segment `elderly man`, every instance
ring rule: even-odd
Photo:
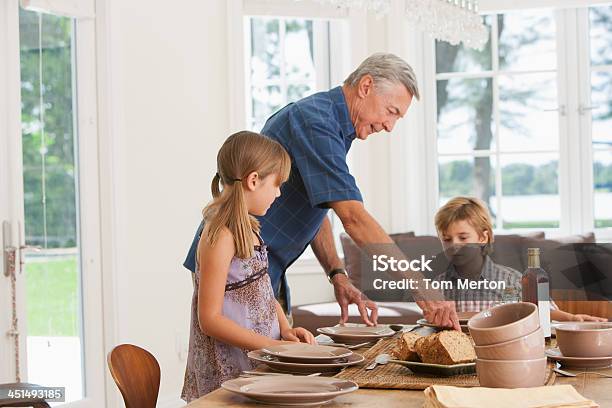
[[[362,248],[376,244],[393,244],[392,240],[363,206],[361,194],[347,166],[346,156],[355,138],[365,140],[372,134],[384,130],[389,132],[394,128],[396,121],[405,115],[414,97],[420,98],[414,71],[404,60],[392,54],[378,53],[367,58],[344,82],[343,86],[309,96],[286,106],[268,119],[261,133],[275,139],[285,147],[292,159],[291,178],[281,187],[281,194],[261,220],[261,234],[268,247],[269,261],[269,273],[276,296],[286,312],[290,311],[290,295],[285,274],[286,270],[310,245],[334,289],[341,311],[340,323],[348,320],[348,304],[357,304],[363,322],[371,326],[377,323],[377,306],[350,282],[336,251],[330,222],[327,216],[330,207],[339,217],[347,234]],[[428,321],[459,329],[454,303],[421,295],[417,301]],[[200,225],[184,265],[193,272],[195,267],[195,253],[202,228]]]

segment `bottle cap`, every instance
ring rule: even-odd
[[[540,248],[528,248],[527,252],[529,256],[530,255],[539,255],[540,253]]]

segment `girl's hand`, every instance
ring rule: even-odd
[[[588,315],[589,314],[574,314],[572,317],[571,321],[584,322],[606,322],[609,320],[608,319],[600,317]]]
[[[281,336],[283,340],[294,342],[302,342],[310,344],[315,344],[315,339],[312,333],[305,329],[301,327],[295,328],[287,328],[281,332]]]

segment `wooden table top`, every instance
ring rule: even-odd
[[[387,408],[422,408],[424,397],[423,390],[395,390],[373,389],[359,389],[358,391],[339,397],[324,406],[329,408],[340,407],[366,407],[379,406]],[[554,384],[572,384],[580,394],[596,402],[602,407],[612,407],[612,378],[605,378],[594,375],[581,375],[577,377],[562,377],[558,375]],[[240,395],[219,389],[187,405],[190,408],[229,407],[256,407],[260,408],[264,406]],[[612,368],[605,369],[592,369],[583,371],[594,371],[612,375]],[[567,369],[565,370],[575,373],[580,371]]]
[[[366,388],[362,388],[352,393],[337,397],[329,403],[323,406],[327,408],[344,407],[369,407],[378,406],[388,408],[422,408],[424,399],[423,390],[374,389]],[[557,373],[554,385],[570,384],[583,396],[596,402],[601,407],[612,407],[612,378],[607,378],[591,374],[583,374],[576,377],[564,377]],[[187,408],[242,407],[255,407],[259,408],[272,405],[261,404],[242,396],[222,389],[218,389],[188,404]],[[612,375],[612,367],[601,369],[569,369],[562,367],[561,368],[572,373],[576,373],[588,371]],[[416,330],[423,335],[430,334],[431,328],[420,328]],[[556,346],[556,341],[553,337],[552,343],[546,346],[550,348]],[[356,351],[362,354],[367,349],[363,348]]]

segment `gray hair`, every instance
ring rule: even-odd
[[[358,68],[349,75],[344,82],[344,85],[351,86],[356,86],[361,78],[365,75],[371,75],[375,85],[379,85],[400,84],[404,85],[410,94],[419,100],[420,98],[416,76],[411,66],[398,56],[390,53],[375,53],[367,58],[360,64]]]

